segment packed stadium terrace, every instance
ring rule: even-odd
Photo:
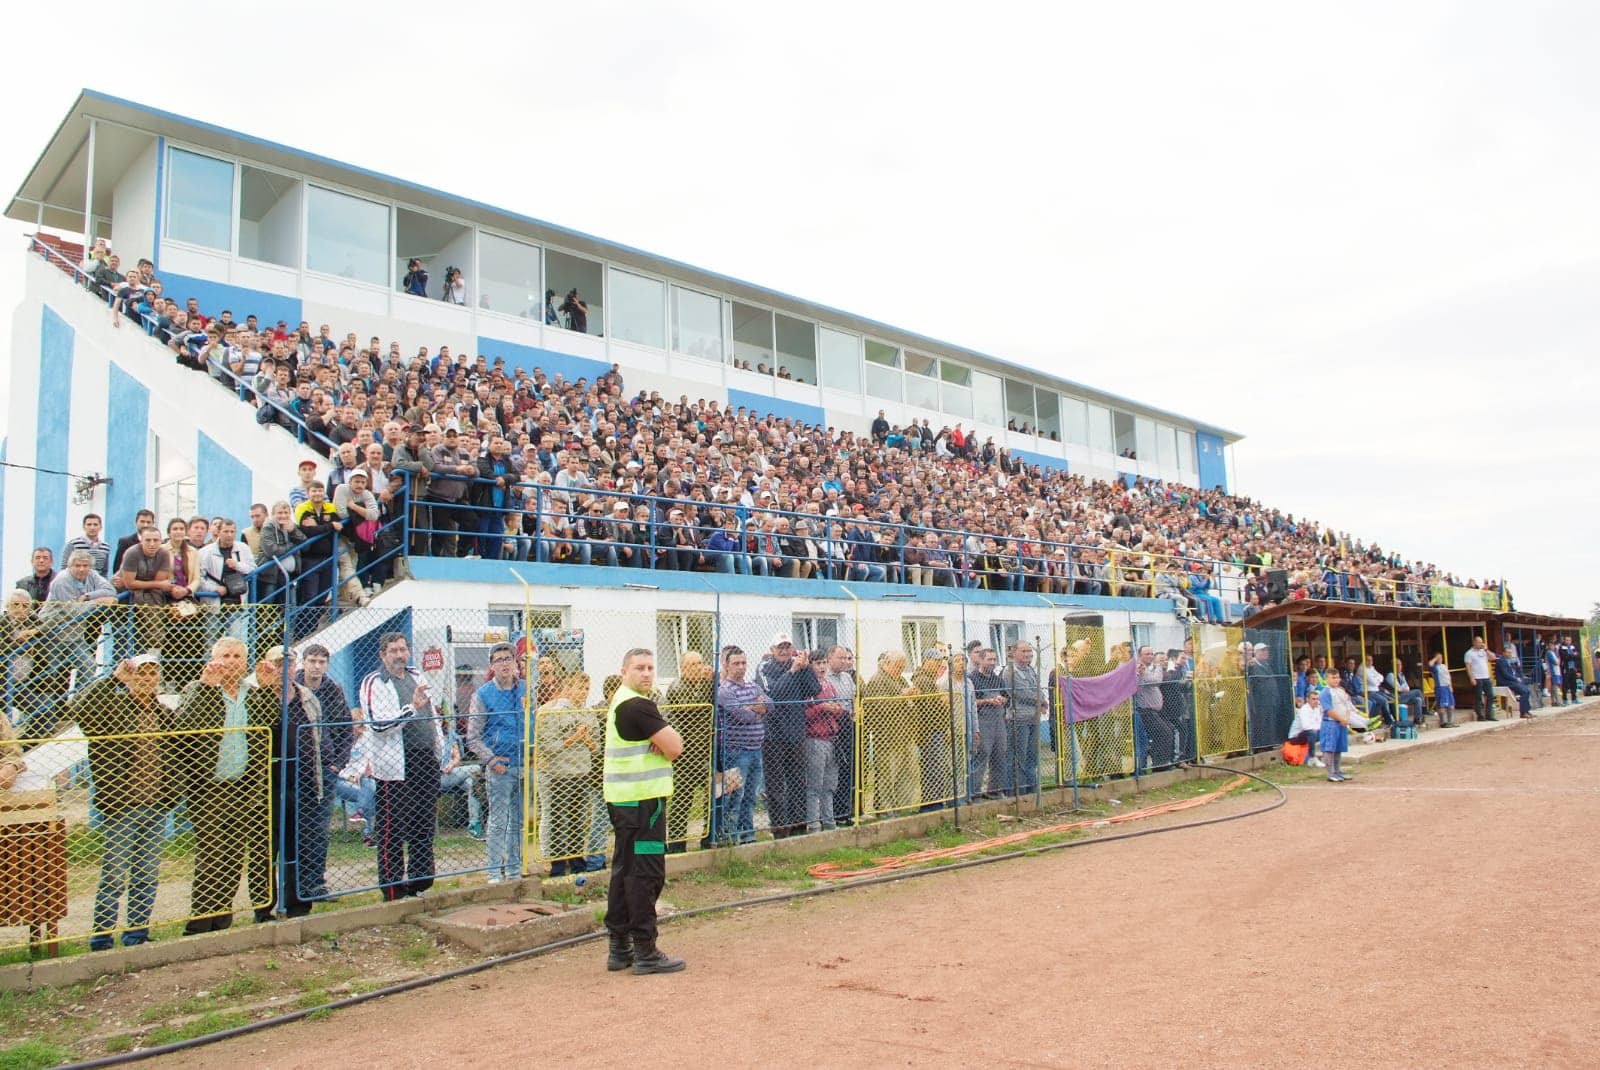
[[[336,523],[346,544],[339,552],[372,586],[383,582],[400,528],[409,531],[409,553],[1069,594],[1169,597],[1206,621],[1246,616],[1284,597],[1427,605],[1429,584],[1476,588],[1479,584],[1249,499],[1142,479],[1127,485],[1026,465],[962,427],[892,422],[881,412],[867,435],[810,425],[708,401],[626,390],[620,370],[577,382],[441,348],[404,355],[397,344],[301,323],[268,324],[166,295],[148,260],[128,267],[101,243],[74,265],[76,250],[42,236],[34,244],[107,300],[115,320],[139,322],[181,364],[208,375],[253,408],[258,423],[278,425],[329,459],[326,472],[305,461],[281,503],[262,503],[244,537],[255,546],[289,508],[282,527],[329,539]],[[331,562],[275,589],[277,597],[330,598],[334,587]],[[361,582],[348,582],[352,599],[367,597]],[[269,548],[294,549],[272,535]]]

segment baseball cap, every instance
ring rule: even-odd
[[[775,647],[783,645],[794,645],[793,636],[789,632],[779,631],[773,635],[770,646]]]
[[[934,660],[942,660],[946,655],[939,647],[930,647],[923,650],[922,657],[923,661]]]
[[[132,667],[136,668],[148,665],[160,665],[160,657],[158,652],[146,652],[127,659],[127,664]]]
[[[269,648],[261,654],[260,660],[270,662],[280,662],[284,659],[285,653],[285,648],[281,645],[276,645]]]
[[[1254,650],[1261,651],[1269,649],[1266,643],[1255,643],[1254,646]]]
[[[303,469],[308,468],[315,469],[317,466],[316,462],[308,459],[309,460],[303,460],[298,464],[297,469]]]

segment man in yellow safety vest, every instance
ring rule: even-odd
[[[633,648],[624,655],[620,683],[607,710],[603,792],[615,838],[606,924],[610,939],[607,970],[618,971],[631,967],[636,975],[682,971],[686,962],[658,951],[655,902],[664,887],[667,801],[673,792],[672,763],[683,752],[683,740],[649,697],[655,682],[655,659],[650,649]]]

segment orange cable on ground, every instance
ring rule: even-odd
[[[1209,804],[1248,782],[1248,777],[1237,776],[1215,791],[1188,799],[1126,812],[1107,818],[1098,818],[1040,828],[975,841],[955,846],[874,859],[875,865],[869,868],[845,870],[838,868],[838,863],[821,863],[808,867],[807,874],[818,879],[841,879],[881,874],[923,862],[963,857],[996,848],[1024,842],[1034,837],[1121,823],[1188,810]]]

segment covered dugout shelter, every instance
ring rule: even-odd
[[[1443,652],[1459,702],[1472,691],[1462,659],[1475,637],[1482,636],[1491,650],[1500,653],[1508,642],[1516,647],[1526,678],[1542,683],[1540,656],[1546,644],[1555,642],[1564,636],[1577,643],[1582,620],[1514,611],[1385,605],[1308,599],[1275,604],[1243,622],[1247,630],[1288,628],[1291,665],[1303,657],[1325,656],[1329,665],[1340,665],[1351,655],[1364,664],[1368,656],[1378,671],[1388,674],[1398,660],[1411,687],[1423,690],[1431,710],[1435,686],[1425,666],[1434,654]]]

